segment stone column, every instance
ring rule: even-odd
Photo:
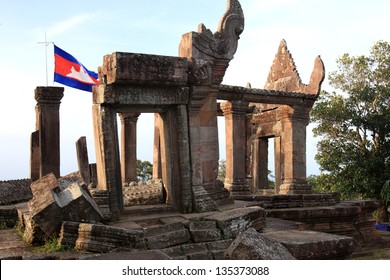
[[[81,137],[76,141],[76,145],[77,159],[80,175],[86,185],[89,185],[91,181],[90,166],[89,164],[88,153],[86,138],[84,135],[83,137]]]
[[[35,159],[31,160],[32,165],[39,161],[39,176],[40,178],[52,172],[58,179],[60,176],[60,116],[59,111],[61,100],[64,95],[64,87],[37,87],[35,90],[35,100],[37,101],[36,110],[36,130],[39,131],[39,159]],[[33,166],[30,170],[34,170]]]
[[[280,190],[281,180],[282,168],[281,161],[282,163],[281,152],[281,138],[282,137],[278,136],[274,138],[274,152],[275,172],[275,194],[279,194]]]
[[[248,103],[240,101],[232,101],[220,104],[225,117],[226,137],[226,170],[225,187],[234,195],[243,195],[250,194],[250,189],[246,179],[246,122],[246,114],[248,107]]]
[[[254,140],[253,155],[253,183],[255,192],[257,192],[261,189],[268,189],[268,138],[259,138]]]
[[[161,150],[161,143],[160,134],[161,136],[160,129],[161,131],[160,122],[161,124],[160,118],[161,120],[160,114],[156,113],[155,112],[154,127],[154,137],[153,158],[153,173],[152,178],[155,179],[161,179],[162,177],[162,171]]]
[[[39,131],[37,130],[31,134],[30,143],[30,178],[33,182],[34,181],[38,180],[40,177],[40,159],[39,138]]]
[[[309,122],[309,111],[299,107],[295,108],[289,108],[287,106],[282,116],[282,130],[281,139],[282,141],[281,146],[283,161],[282,185],[280,187],[280,194],[302,194],[311,193],[311,188],[308,184],[306,178],[306,127]]]
[[[136,172],[137,152],[137,123],[140,113],[134,113],[121,113],[119,114],[121,122],[121,168],[122,182],[134,182],[138,181]]]
[[[192,89],[192,95],[189,107],[189,123],[190,131],[191,155],[193,175],[192,182],[193,186],[201,185],[206,189],[215,188],[217,179],[219,161],[218,129],[217,124],[217,104],[216,99],[218,91],[210,87],[194,86]]]
[[[117,218],[120,213],[123,212],[123,197],[120,167],[119,144],[117,127],[116,110],[109,106],[94,104],[93,109],[94,136],[95,142],[97,178],[98,179],[97,188],[99,189],[108,191],[108,202],[110,213],[113,219]]]

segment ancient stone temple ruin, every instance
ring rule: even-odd
[[[233,197],[254,194],[266,186],[268,172],[268,138],[275,137],[276,179],[275,194],[303,194],[312,192],[306,180],[306,127],[309,121],[309,113],[319,93],[324,76],[324,67],[321,59],[317,57],[309,86],[302,84],[292,58],[284,41],[282,41],[269,75],[265,89],[256,89],[221,85],[225,73],[237,49],[239,37],[244,29],[244,16],[238,1],[228,1],[229,6],[215,34],[201,24],[198,31],[184,34],[179,47],[179,57],[172,57],[118,52],[105,56],[99,71],[101,84],[93,89],[93,110],[97,161],[98,189],[108,189],[110,210],[113,214],[123,212],[122,181],[135,179],[135,151],[136,119],[140,113],[155,113],[155,163],[161,163],[156,169],[161,174],[166,192],[166,203],[176,210],[183,212],[214,210],[217,205],[226,202],[229,194]],[[217,119],[221,114],[226,120],[226,177],[223,188],[217,181],[219,155]],[[118,143],[116,116],[119,112],[122,125],[122,154]]]
[[[276,240],[289,250],[281,258],[341,258],[351,253],[357,242],[362,246],[375,239],[371,215],[376,206],[374,201],[341,202],[337,194],[313,194],[306,180],[306,128],[309,122],[309,113],[319,94],[324,77],[324,66],[320,57],[316,57],[309,85],[302,83],[285,41],[281,42],[263,89],[225,85],[221,84],[226,71],[238,48],[238,41],[244,29],[244,15],[239,0],[227,0],[227,12],[223,16],[215,33],[200,24],[197,32],[189,32],[182,36],[177,57],[119,52],[104,56],[102,65],[99,69],[99,85],[93,88],[93,115],[96,164],[89,164],[85,138],[80,138],[76,144],[82,185],[65,187],[67,178],[59,179],[59,104],[63,94],[63,88],[36,88],[37,131],[31,136],[31,173],[33,196],[26,209],[19,210],[20,223],[27,229],[31,241],[48,239],[48,234],[58,233],[61,243],[92,252],[107,252],[118,247],[137,250],[156,249],[171,258],[207,259],[236,258],[236,244],[264,244],[269,239]],[[157,182],[155,186],[137,185],[136,163],[137,133],[137,119],[142,113],[154,113],[153,179]],[[225,118],[226,144],[226,177],[224,183],[217,180],[219,153],[218,117]],[[129,186],[136,188],[137,196],[157,189],[157,204],[152,207],[128,206],[124,201]],[[275,189],[268,189],[268,147],[270,138],[274,138]],[[50,212],[55,211],[61,219],[50,224]],[[118,137],[117,115],[120,119],[121,133]],[[247,248],[246,255],[251,259],[250,252],[259,248]],[[79,213],[73,213],[74,205],[81,209]],[[303,241],[302,246],[290,240]],[[97,223],[110,221],[110,226]],[[153,217],[147,218],[147,213],[154,213]],[[247,243],[248,237],[257,241]]]

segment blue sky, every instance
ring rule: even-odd
[[[0,122],[0,180],[29,177],[29,150],[30,134],[35,130],[35,111],[34,88],[46,85],[45,64],[45,48],[37,43],[44,40],[46,31],[48,41],[53,41],[61,48],[73,55],[90,70],[96,71],[104,55],[117,51],[177,56],[182,33],[197,30],[198,23],[204,23],[212,32],[216,30],[218,23],[226,8],[226,0],[167,0],[55,1],[0,0],[0,93],[1,97]],[[285,39],[292,54],[303,82],[308,84],[315,57],[321,55],[328,73],[336,69],[335,59],[347,52],[353,55],[367,54],[375,41],[381,40],[390,41],[390,16],[390,1],[380,0],[362,1],[329,0],[325,1],[309,0],[240,0],[245,16],[245,29],[241,37],[235,59],[231,62],[224,80],[225,84],[245,86],[250,81],[253,87],[262,88],[281,39]],[[61,175],[77,170],[75,142],[81,136],[87,136],[90,161],[95,162],[91,109],[91,94],[66,87],[61,106]],[[152,115],[142,115],[139,120],[138,158],[152,161],[153,119]],[[308,175],[318,173],[318,167],[314,160],[317,139],[313,139],[309,125],[308,134],[307,167]],[[53,48],[50,44],[48,48],[49,85],[53,86]],[[322,88],[331,91],[326,79]],[[224,147],[224,140],[220,138],[220,146]],[[225,157],[222,147],[221,158]]]

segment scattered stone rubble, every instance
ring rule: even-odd
[[[90,195],[85,185],[81,185],[74,183],[67,186],[60,185],[54,174],[49,174],[34,182],[30,186],[32,191],[33,197],[28,203],[28,210],[21,215],[23,220],[22,223],[26,229],[25,234],[27,241],[33,243],[46,241],[54,236],[58,236],[62,221],[68,221],[96,223],[102,221],[103,218],[99,208]]]

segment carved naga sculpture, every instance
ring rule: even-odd
[[[232,60],[237,49],[239,37],[244,29],[244,15],[240,4],[238,0],[227,0],[227,10],[219,22],[218,30],[213,34],[210,29],[207,29],[204,24],[200,24],[198,28],[198,32],[192,32],[183,34],[179,49],[179,56],[192,59],[193,67],[193,72],[194,78],[198,83],[207,80],[204,73],[213,73],[210,82],[213,84],[219,84],[222,80],[231,59]]]

